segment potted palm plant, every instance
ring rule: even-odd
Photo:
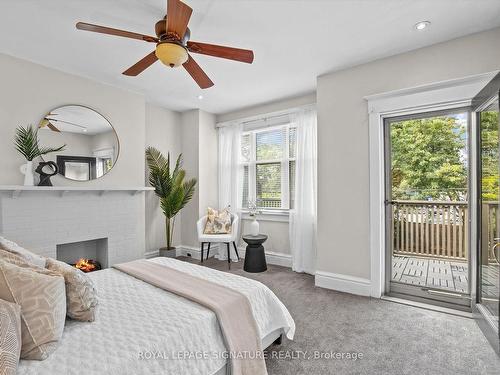
[[[151,186],[155,188],[155,192],[159,199],[161,208],[165,217],[166,247],[160,249],[160,255],[163,256],[175,257],[175,247],[172,246],[172,242],[175,219],[176,215],[180,212],[191,199],[195,191],[196,179],[192,179],[186,180],[186,171],[181,168],[182,164],[182,154],[179,155],[173,169],[171,169],[170,162],[170,153],[165,158],[160,151],[153,147],[146,148],[146,159],[149,170],[149,182]]]
[[[36,158],[49,153],[56,152],[64,150],[66,144],[56,148],[50,147],[42,147],[39,145],[38,132],[38,128],[31,125],[24,127],[20,126],[16,129],[15,140],[15,149],[24,156],[27,163],[21,166],[21,172],[25,174],[24,181],[24,186],[34,186],[33,167],[33,160]]]

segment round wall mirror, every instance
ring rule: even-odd
[[[116,133],[110,122],[102,115],[88,107],[76,105],[67,105],[55,109],[46,114],[39,124],[38,136],[42,146],[54,146],[67,145],[63,151],[52,153],[44,156],[44,161],[52,161],[56,163],[60,174],[71,180],[86,181],[100,178],[111,170],[115,164],[119,153],[119,141]]]

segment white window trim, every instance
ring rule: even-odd
[[[296,157],[290,157],[289,136],[290,129],[295,127],[294,123],[290,121],[284,124],[269,126],[242,132],[242,136],[250,135],[250,161],[241,161],[242,167],[248,166],[248,179],[249,183],[248,190],[248,196],[249,200],[256,201],[256,168],[257,164],[266,164],[281,163],[281,208],[264,208],[260,209],[262,215],[269,217],[274,216],[278,219],[273,221],[288,221],[290,199],[289,172],[289,165],[290,161],[295,161]],[[286,128],[285,144],[283,145],[285,157],[278,159],[261,160],[257,161],[256,152],[256,134]],[[239,207],[239,210],[243,213],[249,212],[245,208]],[[286,220],[277,220],[281,217],[286,217]]]
[[[290,210],[271,210],[273,211],[266,210],[262,210],[257,216],[257,220],[260,221],[283,222],[289,222],[289,214]],[[242,220],[246,220],[250,221],[254,219],[249,215],[249,210],[242,210],[241,212],[242,216]]]
[[[386,269],[385,250],[385,211],[384,202],[385,196],[384,181],[384,118],[388,117],[459,108],[470,105],[472,98],[499,72],[493,72],[456,80],[447,81],[423,86],[364,97],[368,102],[369,126],[369,152],[370,158],[369,162],[370,198],[370,225],[371,297],[381,298],[386,293],[385,276]],[[468,220],[474,220],[472,212]],[[470,238],[469,243],[473,243],[474,239]],[[475,161],[471,160],[471,167]]]

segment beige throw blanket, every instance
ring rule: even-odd
[[[216,314],[230,357],[231,370],[233,375],[263,375],[267,374],[258,328],[252,312],[250,303],[246,296],[234,290],[209,281],[203,280],[172,268],[145,260],[139,260],[115,265],[114,268],[157,287],[188,299],[210,309]]]

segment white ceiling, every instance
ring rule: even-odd
[[[105,133],[112,131],[113,129],[109,121],[97,112],[89,108],[77,105],[67,105],[55,109],[51,111],[46,116],[55,127],[62,132],[73,133],[89,136]],[[41,128],[44,130],[53,131],[47,127]]]
[[[137,77],[126,77],[120,73],[153,50],[154,44],[128,39],[75,30],[77,20],[154,35],[154,24],[165,14],[166,0],[0,0],[0,52],[26,59],[64,71],[143,93],[149,101],[177,111],[198,108],[215,113],[223,113],[245,107],[315,91],[317,75],[484,30],[500,26],[500,0],[185,0],[194,10],[189,26],[192,40],[253,49],[256,58],[252,65],[199,55],[193,55],[216,85],[208,90],[200,90],[184,69],[169,69],[158,62]],[[431,20],[432,26],[424,32],[416,32],[412,25],[421,20]],[[203,101],[197,98],[202,93]]]

